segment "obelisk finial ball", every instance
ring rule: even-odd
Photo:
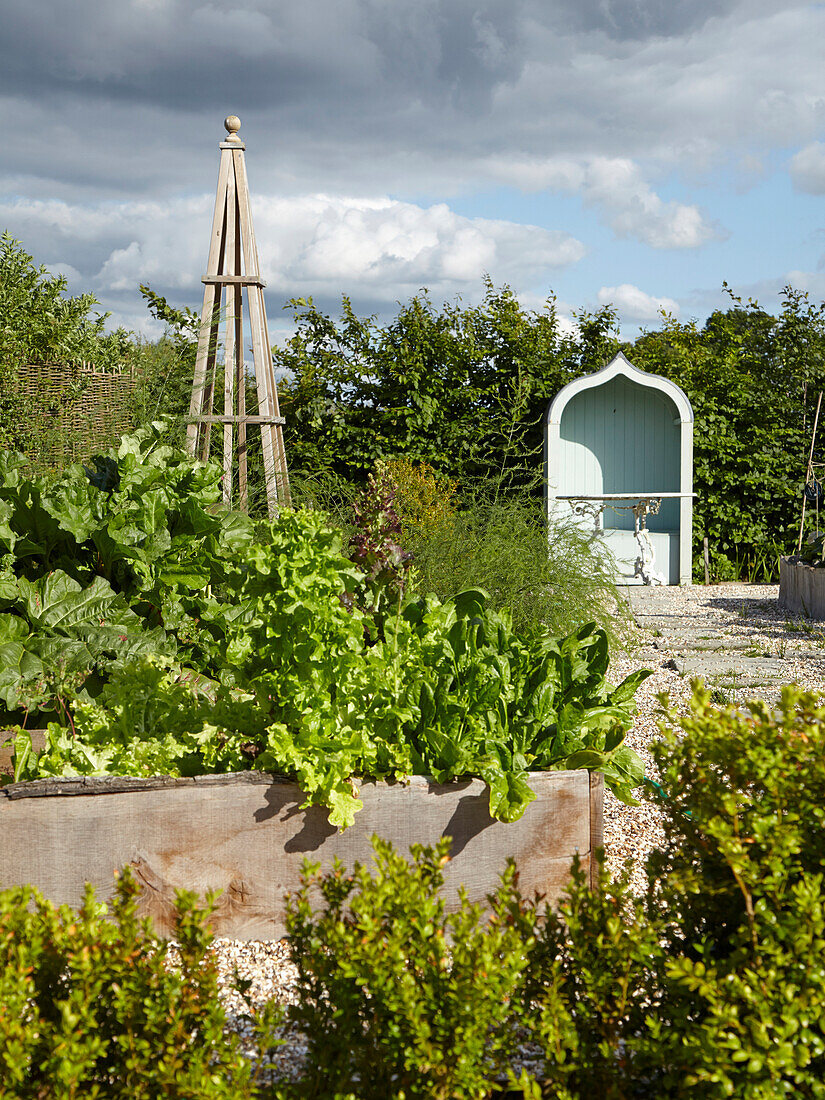
[[[225,128],[232,137],[238,132],[241,126],[241,122],[238,116],[231,115],[226,118],[224,123]]]

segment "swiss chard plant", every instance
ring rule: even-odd
[[[253,526],[243,514],[215,512],[220,498],[220,472],[216,467],[192,462],[166,442],[167,425],[158,424],[123,439],[118,448],[96,459],[92,469],[73,464],[56,482],[26,476],[26,458],[11,451],[0,454],[0,702],[11,715],[32,710],[60,711],[66,688],[84,686],[94,694],[116,664],[144,655],[155,654],[202,662],[198,623],[203,595],[221,584],[228,565],[253,538]]]
[[[632,696],[646,673],[635,673],[615,689],[607,686],[607,636],[592,624],[563,639],[519,636],[506,613],[492,610],[482,590],[464,591],[444,603],[433,597],[399,596],[394,611],[384,606],[377,631],[364,573],[343,555],[342,535],[313,510],[294,510],[256,531],[249,519],[219,510],[220,469],[195,463],[165,445],[162,425],[125,440],[89,470],[74,466],[54,486],[23,480],[17,459],[6,456],[0,528],[0,644],[5,657],[0,696],[8,711],[54,711],[43,752],[36,754],[24,732],[17,739],[14,776],[19,780],[51,775],[184,775],[255,768],[294,776],[311,802],[328,806],[332,825],[348,826],[361,806],[360,783],[424,773],[442,782],[473,774],[489,783],[491,813],[502,821],[518,819],[533,797],[526,778],[533,769],[599,768],[617,796],[628,801],[642,778],[642,764],[624,742],[632,714]]]

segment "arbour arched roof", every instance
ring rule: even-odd
[[[548,424],[559,424],[565,408],[572,398],[586,390],[599,387],[618,376],[622,376],[638,384],[660,392],[671,399],[676,406],[682,423],[693,423],[694,417],[692,407],[686,394],[677,384],[663,377],[641,370],[630,363],[623,353],[619,352],[609,364],[593,373],[574,380],[561,389],[549,405],[546,418]]]

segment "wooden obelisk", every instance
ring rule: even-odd
[[[266,496],[270,518],[276,516],[280,507],[291,503],[281,417],[269,343],[265,305],[252,220],[244,156],[245,145],[237,135],[241,124],[237,116],[228,116],[224,124],[229,136],[220,145],[220,164],[205,285],[187,437],[189,452],[204,460],[208,457],[212,424],[223,425],[223,501],[229,507],[233,502],[233,476],[237,459],[238,480],[237,507],[248,512],[247,428],[252,424],[260,427]],[[247,302],[253,364],[258,398],[258,413],[250,416],[246,410],[243,321],[245,293]],[[216,370],[218,382],[223,374],[223,413],[215,412]],[[221,327],[224,331],[222,372],[219,362]]]

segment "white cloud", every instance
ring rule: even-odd
[[[63,276],[67,281],[67,285],[69,293],[76,291],[81,293],[85,289],[83,285],[83,278],[80,272],[72,265],[66,262],[60,261],[48,263],[47,267],[50,275],[55,276]]]
[[[427,207],[385,198],[342,198],[322,194],[284,198],[260,195],[252,202],[262,274],[271,289],[287,293],[354,292],[367,289],[377,296],[393,300],[410,287],[438,287],[477,282],[486,270],[497,281],[531,282],[548,270],[564,267],[581,259],[586,250],[579,241],[567,234],[501,220],[462,217],[442,203]],[[190,287],[198,286],[205,259],[202,254],[208,242],[207,209],[211,199],[177,200],[169,204],[134,204],[133,210],[121,209],[113,213],[115,222],[127,219],[133,238],[126,246],[112,251],[98,272],[96,282],[119,290],[153,279],[167,286]]]
[[[790,163],[790,173],[795,187],[800,191],[816,195],[825,194],[825,143],[815,142],[808,145],[795,154]]]
[[[516,291],[546,282],[547,273],[574,264],[585,255],[585,246],[569,234],[503,220],[462,217],[443,202],[426,207],[389,198],[337,197],[321,194],[285,197],[257,194],[253,199],[253,215],[262,275],[271,293],[283,299],[294,296],[340,297],[341,293],[390,304],[426,286],[436,296],[451,297],[470,288],[475,294],[486,271],[497,284],[508,282]],[[75,259],[74,273],[108,305],[110,295],[129,294],[136,299],[138,284],[147,282],[157,290],[178,290],[191,300],[199,299],[206,261],[213,197],[207,195],[157,202],[80,204],[24,200],[0,203],[0,224],[11,224],[32,250],[44,237],[69,251],[72,244],[88,256],[85,266]],[[58,245],[35,249],[48,259],[48,249]]]
[[[798,188],[825,195],[825,111],[821,59],[825,6],[801,0],[400,0],[308,0],[302,4],[233,0],[225,10],[214,0],[129,0],[102,6],[94,0],[41,0],[46,18],[31,18],[31,0],[4,0],[0,105],[15,124],[1,187],[25,200],[3,206],[5,224],[40,261],[69,263],[100,296],[123,301],[140,279],[199,298],[210,206],[221,120],[231,111],[243,119],[262,256],[274,295],[352,292],[358,302],[391,303],[423,285],[446,297],[468,287],[483,269],[520,291],[547,286],[546,274],[578,261],[585,247],[568,234],[512,223],[501,184],[549,195],[532,204],[531,219],[565,229],[550,196],[577,196],[577,232],[602,265],[598,281],[557,286],[566,296],[592,299],[600,281],[621,277],[645,283],[640,249],[625,249],[627,268],[617,262],[623,240],[674,252],[672,269],[683,285],[717,284],[728,271],[700,272],[695,250],[722,233],[713,219],[731,205],[718,185],[733,173],[744,187],[799,148],[789,167]],[[460,218],[452,196],[479,196],[502,220]],[[705,250],[706,264],[731,262],[733,248]],[[373,198],[389,193],[409,202]]]
[[[264,198],[256,201],[256,222],[262,266],[272,286],[287,291],[299,285],[301,293],[324,290],[338,292],[348,287],[359,287],[389,301],[425,284],[433,290],[477,282],[486,270],[496,282],[532,283],[549,270],[561,268],[581,260],[585,252],[583,244],[568,234],[502,220],[462,217],[442,203],[426,207],[387,198],[367,199],[316,195],[293,198]]]
[[[674,315],[678,315],[680,306],[674,299],[649,295],[634,285],[625,283],[614,287],[603,286],[598,293],[599,304],[613,304],[623,321],[646,321],[657,320],[662,310]]]
[[[631,237],[658,249],[694,249],[721,235],[719,228],[712,225],[696,205],[664,200],[650,187],[638,165],[628,158],[594,156],[578,159],[564,157],[508,159],[494,156],[487,164],[487,170],[503,181],[527,191],[554,190],[581,195],[585,204],[598,209],[603,219],[619,237]]]
[[[698,247],[717,235],[717,231],[707,222],[697,206],[662,200],[644,180],[639,169],[632,161],[622,158],[595,158],[588,167],[584,189],[585,201],[603,208],[606,220],[620,237],[633,237],[657,249],[672,248],[678,249]]]
[[[779,291],[788,284],[796,290],[807,292],[813,300],[825,301],[825,271],[820,270],[813,272],[798,270],[791,270],[780,280],[776,279],[776,293],[779,298]]]
[[[663,167],[691,172],[810,142],[821,135],[825,111],[820,58],[825,9],[799,0],[696,0],[677,4],[658,0],[485,0],[481,3],[434,0],[312,0],[297,6],[263,0],[236,0],[228,11],[203,0],[135,0],[102,6],[94,0],[77,0],[69,5],[43,0],[50,17],[32,21],[30,0],[4,0],[5,67],[0,68],[0,90],[26,138],[8,149],[15,175],[47,174],[59,158],[61,180],[82,173],[92,186],[105,175],[129,193],[151,184],[179,189],[191,185],[193,158],[214,139],[216,123],[231,109],[244,117],[266,172],[296,179],[295,192],[322,189],[353,194],[372,192],[447,194],[448,188],[484,185],[475,167],[505,157],[529,172],[550,152],[580,166],[598,157],[631,159],[651,181]],[[696,236],[677,212],[658,212],[676,223],[675,238]],[[89,117],[95,123],[76,141]]]

